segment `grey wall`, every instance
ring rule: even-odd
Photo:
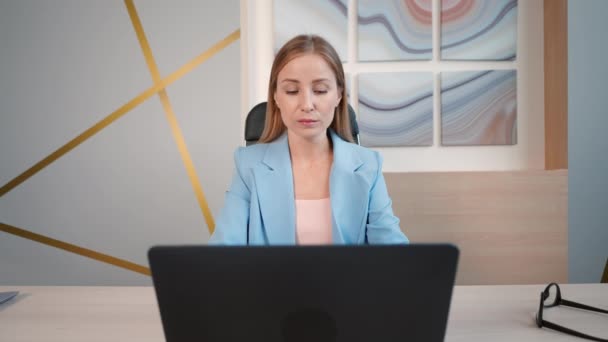
[[[608,77],[608,48],[606,34],[608,30],[608,22],[605,17],[608,12],[608,0],[568,0],[568,105],[569,201],[569,282],[599,282],[608,254],[608,134],[608,92],[606,84]]]
[[[146,266],[148,247],[158,244],[206,243],[209,232],[159,98],[156,94],[0,198],[0,222]],[[152,79],[123,0],[68,1],[25,1],[0,1],[0,187],[153,85]],[[232,151],[241,144],[240,81],[240,44],[237,40],[167,88],[167,93],[212,213],[216,216],[222,204],[233,166]],[[240,27],[239,0],[210,0],[136,0],[135,5],[162,77],[167,76]],[[149,277],[0,231],[0,285],[50,285],[54,284],[129,285],[151,284]]]

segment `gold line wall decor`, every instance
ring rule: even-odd
[[[106,127],[152,96],[176,81],[213,56],[235,41],[239,39],[240,35],[240,29],[237,29],[207,50],[153,86],[147,89],[118,109],[104,118],[88,129],[56,150],[46,157],[7,183],[0,188],[0,197],[1,197],[70,151]]]
[[[132,262],[95,251],[42,235],[31,232],[17,227],[2,223],[0,223],[0,231],[53,247],[95,260],[148,276],[152,275],[149,268]]]
[[[162,88],[158,93],[174,138],[198,202],[210,233],[213,233],[214,227],[214,221],[193,163],[176,116],[172,108],[166,89]],[[159,84],[162,79],[146,36],[135,6],[132,0],[125,0],[125,4],[127,9],[151,75],[155,84]]]
[[[153,59],[139,20],[138,18],[133,23],[149,67],[154,79],[154,85],[147,89],[113,112],[59,148],[0,188],[0,198],[34,175],[114,122],[155,94],[159,93],[177,144],[208,226],[211,232],[214,226],[213,219],[209,210],[182,135],[165,92],[165,88],[193,70],[199,65],[209,59],[240,38],[240,29],[235,30],[224,38],[165,78],[161,79]],[[150,270],[146,267],[118,258],[22,229],[8,224],[0,223],[0,231],[89,258],[145,275],[150,276]],[[132,19],[135,13],[132,1],[126,0],[127,8]],[[128,8],[132,6],[133,12]]]

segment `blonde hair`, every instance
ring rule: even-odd
[[[335,110],[333,120],[330,126],[342,139],[350,142],[354,142],[348,112],[348,107],[344,72],[340,58],[334,48],[322,37],[315,35],[299,35],[286,42],[278,52],[275,58],[271,69],[268,93],[266,115],[264,129],[258,142],[265,143],[271,142],[279,137],[287,130],[281,118],[280,111],[274,100],[274,94],[277,88],[278,75],[285,65],[295,58],[305,54],[315,54],[323,58],[332,70],[335,76],[337,85],[340,92],[341,98],[339,103]]]

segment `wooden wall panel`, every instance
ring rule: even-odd
[[[551,282],[567,282],[568,259],[567,254],[567,170],[546,171],[545,170],[510,172],[456,172],[434,173],[389,173],[385,174],[395,213],[401,220],[401,227],[413,243],[432,242],[449,242],[458,245],[461,251],[457,284],[535,284]]]
[[[568,164],[568,74],[567,58],[568,53],[567,32],[567,0],[544,1],[544,78],[545,96],[544,100],[545,106],[545,169],[549,170],[558,169],[568,169]]]

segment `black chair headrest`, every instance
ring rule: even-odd
[[[264,129],[265,119],[266,114],[267,102],[261,102],[252,108],[247,115],[245,126],[245,134],[246,146],[257,142],[260,138]],[[353,138],[358,141],[359,128],[356,119],[356,115],[354,110],[349,103],[348,108],[350,122]]]

